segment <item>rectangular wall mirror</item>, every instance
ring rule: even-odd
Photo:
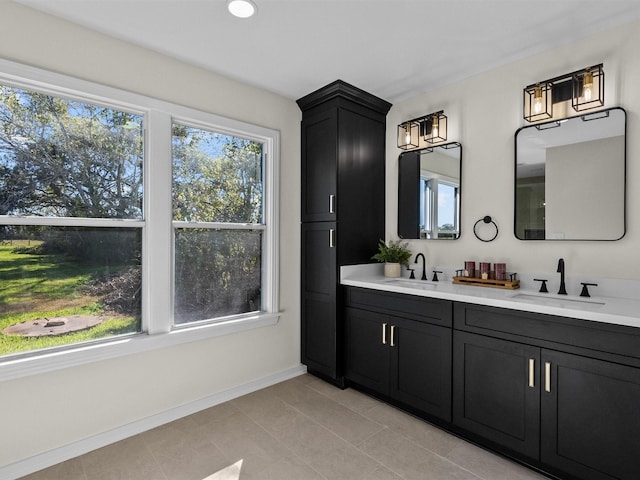
[[[523,127],[515,133],[515,236],[521,240],[618,240],[625,235],[626,202],[626,112],[621,108],[612,108],[563,120]]]
[[[405,239],[427,239],[450,240],[460,238],[460,211],[462,147],[460,143],[453,142],[442,145],[402,153],[399,157],[398,210],[398,237]]]

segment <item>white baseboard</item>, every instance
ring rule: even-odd
[[[301,365],[296,367],[270,375],[218,393],[190,403],[173,408],[164,412],[147,417],[128,424],[66,445],[5,466],[0,467],[0,479],[16,479],[113,443],[211,407],[295,377],[306,373],[306,366]]]

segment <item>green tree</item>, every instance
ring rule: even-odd
[[[262,179],[262,145],[249,140],[182,125],[173,124],[173,220],[196,222],[241,223],[262,223],[263,188]],[[176,231],[175,250],[175,318],[178,323],[258,310],[260,309],[261,259],[261,235],[260,231],[187,228]]]
[[[12,215],[130,219],[142,218],[142,183],[143,141],[141,116],[105,107],[7,86],[0,86],[0,215]],[[46,241],[41,249],[67,254],[86,261],[101,262],[106,260],[112,263],[138,257],[140,252],[131,252],[125,249],[126,236],[107,229],[42,229],[41,239]]]
[[[0,199],[0,214],[69,217],[112,218],[142,218],[142,162],[143,158],[142,121],[140,116],[99,106],[5,86],[0,86],[0,185],[3,193]]]
[[[262,145],[248,140],[185,126],[174,123],[173,132],[173,220],[204,222],[260,223],[262,219]]]

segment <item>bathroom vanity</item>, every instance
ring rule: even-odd
[[[345,345],[345,376],[348,384],[378,396],[448,430],[558,478],[576,480],[640,479],[640,301],[620,298],[566,298],[451,284],[447,282],[423,282],[404,279],[391,280],[371,272],[371,267],[361,275],[355,267],[343,277]]]

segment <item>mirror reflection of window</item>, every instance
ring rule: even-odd
[[[455,238],[459,235],[458,221],[459,195],[459,183],[455,179],[443,178],[436,173],[422,171],[420,181],[420,234],[422,239]]]
[[[461,169],[462,145],[457,142],[450,143],[402,153],[399,158],[398,179],[398,237],[405,239],[427,239],[452,240],[460,237]]]

